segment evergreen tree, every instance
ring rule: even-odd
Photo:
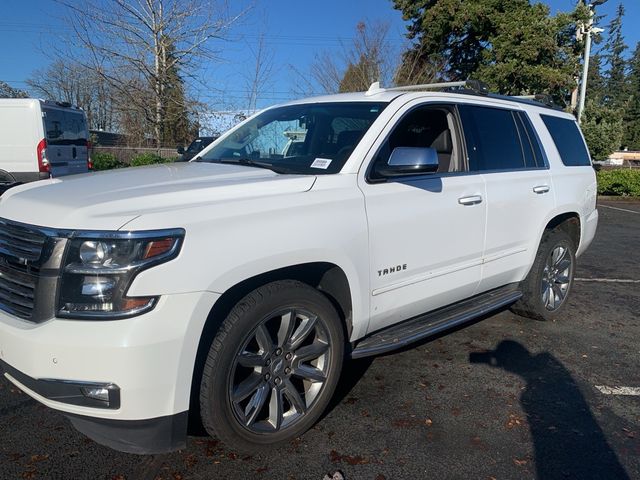
[[[185,92],[184,82],[178,71],[178,65],[175,61],[174,54],[175,46],[170,39],[165,38],[166,46],[166,56],[163,60],[168,65],[173,65],[166,69],[166,77],[163,81],[164,87],[162,93],[162,127],[161,131],[162,135],[161,142],[164,146],[171,146],[188,144],[197,133],[194,134]]]
[[[586,7],[580,4],[573,13],[550,16],[548,7],[540,3],[532,3],[528,0],[470,0],[463,2],[459,0],[394,0],[394,7],[403,12],[403,18],[409,22],[407,37],[415,43],[404,55],[405,64],[418,58],[422,64],[443,65],[438,76],[442,80],[463,80],[471,77],[486,81],[492,89],[508,94],[552,93],[557,101],[563,101],[574,86],[578,68],[579,43],[575,37],[575,22],[586,18],[587,12]],[[398,78],[399,83],[413,83],[410,78]]]
[[[339,93],[366,91],[373,82],[380,80],[380,70],[379,66],[374,59],[369,58],[363,53],[357,63],[349,63],[339,85]]]
[[[604,105],[594,99],[588,99],[586,103],[584,114],[582,120],[581,128],[590,152],[592,159],[599,161],[606,160],[612,152],[616,151],[620,146],[623,134],[623,125],[622,110]]]
[[[615,108],[620,108],[624,106],[628,99],[628,94],[626,86],[626,63],[624,57],[624,53],[627,48],[622,33],[622,24],[625,11],[623,4],[619,3],[616,16],[608,26],[607,29],[609,33],[607,42],[604,47],[605,55],[605,65],[607,69],[606,82],[606,91],[605,102],[609,105]]]
[[[28,98],[28,94],[21,90],[12,87],[5,82],[0,81],[0,98]]]
[[[590,59],[589,68],[587,78],[587,97],[594,100],[598,103],[602,103],[605,93],[605,80],[602,74],[602,62],[600,54],[594,54]]]
[[[630,96],[625,113],[625,131],[623,141],[623,145],[632,150],[640,150],[640,42],[638,42],[629,63],[628,87]]]

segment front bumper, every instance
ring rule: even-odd
[[[69,415],[77,428],[99,442],[120,450],[138,453],[156,453],[179,447],[186,437],[186,416],[189,406],[193,369],[201,333],[211,308],[220,295],[209,292],[162,296],[153,311],[134,318],[110,321],[87,321],[55,319],[39,324],[30,323],[0,311],[0,360],[5,366],[5,376],[23,391],[43,404]],[[84,384],[114,385],[118,388],[119,404],[107,405],[89,404],[76,394],[56,396],[60,385],[75,387]],[[170,441],[158,442],[157,435],[170,437]],[[149,449],[139,443],[146,438]]]

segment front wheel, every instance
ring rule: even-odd
[[[523,296],[511,309],[514,313],[527,317],[539,320],[553,320],[565,306],[573,285],[576,260],[574,243],[568,234],[560,229],[545,231],[533,265],[527,277],[521,284]]]
[[[260,287],[243,298],[232,310],[223,323],[213,342],[204,367],[200,395],[201,413],[204,426],[209,434],[218,438],[230,447],[249,452],[293,439],[308,430],[318,419],[330,401],[338,380],[344,355],[344,338],[341,321],[331,302],[322,293],[298,281],[278,281]]]

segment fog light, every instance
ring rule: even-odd
[[[82,295],[87,295],[99,299],[110,298],[111,295],[116,283],[114,278],[95,276],[85,276],[83,282],[81,291]]]
[[[90,398],[108,403],[109,401],[109,389],[105,387],[82,387],[81,390],[84,396]]]
[[[69,302],[64,304],[67,311],[88,312],[113,312],[113,303],[109,302],[101,303],[73,303]]]

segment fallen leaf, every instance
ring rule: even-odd
[[[511,429],[522,425],[523,421],[522,418],[514,414],[510,414],[509,416],[509,420],[507,421],[506,426],[509,429]]]
[[[31,462],[40,462],[48,459],[49,458],[49,454],[44,454],[46,455],[32,455],[31,458]]]

